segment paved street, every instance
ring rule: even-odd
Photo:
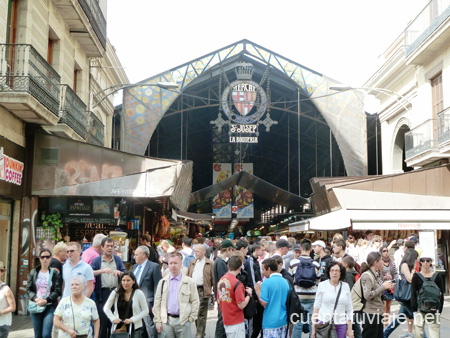
[[[29,316],[14,316],[13,321],[12,332],[10,333],[9,338],[34,338],[31,320]],[[444,307],[443,315],[441,317],[441,337],[450,337],[450,296],[446,296],[446,304]],[[210,305],[208,313],[208,319],[206,333],[206,337],[210,338],[214,337],[217,314],[217,310],[213,309],[212,305]],[[398,336],[406,331],[406,324],[401,325],[390,337],[394,338],[398,338]],[[395,303],[392,307],[393,311],[398,311],[399,306]],[[195,324],[192,330],[192,337],[195,337]],[[303,338],[308,338],[308,334],[303,334]]]

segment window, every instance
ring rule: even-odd
[[[431,79],[432,95],[432,108],[433,118],[437,118],[438,113],[440,113],[443,109],[443,94],[442,77],[442,73],[439,73],[438,75]]]

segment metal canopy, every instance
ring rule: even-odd
[[[279,205],[285,206],[289,209],[300,210],[305,203],[309,203],[308,199],[299,196],[288,192],[273,185],[247,172],[243,171],[229,177],[222,181],[210,186],[195,192],[191,194],[190,205],[193,205],[212,197],[219,193],[235,186],[239,186],[248,189],[259,196]]]
[[[357,176],[367,174],[366,119],[363,109],[363,103],[362,96],[354,92],[335,93],[329,91],[329,87],[340,83],[252,42],[247,40],[242,40],[235,43],[140,82],[148,85],[124,91],[123,109],[122,113],[124,117],[124,129],[123,150],[137,154],[144,154],[150,140],[161,119],[180,95],[201,76],[211,77],[213,72],[220,71],[226,60],[240,55],[244,55],[275,70],[286,78],[287,82],[292,81],[311,102],[315,105],[330,127],[342,154],[347,174]],[[180,92],[168,91],[154,86],[160,81],[178,82],[180,86]]]

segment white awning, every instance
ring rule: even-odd
[[[346,210],[341,209],[341,210],[336,211],[316,217],[308,219],[310,230],[326,231],[344,229],[349,228],[351,225],[350,219]]]
[[[291,233],[307,231],[309,230],[309,219],[305,220],[304,220],[297,222],[291,223],[289,226],[289,232]]]

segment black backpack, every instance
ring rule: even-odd
[[[313,264],[313,260],[310,258],[306,259],[306,258],[299,257],[300,262],[299,263],[294,277],[295,281],[294,280],[295,285],[305,288],[310,288],[316,285],[316,270]]]
[[[253,297],[254,296],[250,296],[249,302],[244,309],[244,315],[245,319],[249,319],[253,318],[256,314],[256,303]],[[235,293],[236,289],[241,282],[239,280],[234,287],[234,291]]]
[[[294,324],[298,323],[301,319],[301,316],[304,311],[304,310],[300,302],[300,300],[297,294],[294,289],[295,288],[290,288],[287,298],[286,302],[287,318],[287,323],[290,324]]]
[[[418,306],[418,310],[425,313],[436,313],[440,309],[441,301],[441,291],[439,287],[436,283],[435,280],[437,276],[437,273],[434,273],[431,279],[426,279],[421,273],[417,273],[423,283],[422,287],[419,291],[417,299]]]

